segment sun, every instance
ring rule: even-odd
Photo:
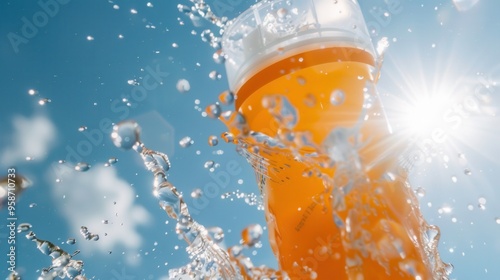
[[[400,127],[402,131],[409,136],[412,137],[424,138],[432,135],[439,130],[449,130],[450,128],[443,120],[448,106],[450,102],[447,98],[445,94],[438,92],[435,93],[416,95],[411,102],[406,103],[402,108],[398,121]]]
[[[420,156],[428,162],[447,156],[449,157],[466,151],[470,153],[480,155],[492,162],[498,162],[498,158],[487,152],[486,147],[490,147],[495,140],[500,138],[493,127],[497,127],[496,117],[498,109],[495,105],[496,86],[480,75],[458,58],[452,47],[448,53],[441,53],[431,59],[425,60],[421,52],[416,51],[412,56],[416,61],[408,68],[407,55],[398,60],[394,57],[383,67],[381,79],[377,87],[390,124],[398,141],[405,142],[413,154],[417,149]]]

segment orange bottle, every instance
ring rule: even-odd
[[[281,269],[292,279],[433,279],[447,274],[437,252],[436,245],[439,234],[437,228],[428,226],[422,217],[412,190],[406,182],[406,171],[397,165],[405,148],[395,140],[389,129],[374,87],[375,54],[358,3],[353,0],[280,0],[259,3],[239,16],[225,32],[222,42],[230,88],[236,93],[235,109],[244,117],[248,130],[242,130],[232,124],[228,125],[231,132],[236,135],[244,153],[255,169],[264,202],[270,242]]]

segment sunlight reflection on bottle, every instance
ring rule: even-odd
[[[82,275],[84,262],[80,260],[75,260],[72,258],[80,252],[76,250],[73,254],[69,254],[58,246],[49,241],[37,238],[34,232],[30,231],[26,236],[27,239],[35,242],[38,250],[42,253],[51,257],[52,259],[52,265],[41,270],[41,274],[37,280],[69,279],[80,280],[88,280],[84,275]],[[29,230],[30,226],[23,226],[21,229],[22,232]],[[11,274],[9,280],[19,279],[13,274]]]

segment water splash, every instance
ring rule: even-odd
[[[262,196],[254,193],[246,193],[239,191],[241,190],[235,190],[237,191],[229,192],[225,193],[221,195],[221,199],[228,199],[233,202],[234,198],[243,200],[247,205],[252,206],[256,206],[257,210],[261,210],[260,211],[264,210],[264,204],[263,206]]]
[[[404,175],[388,172],[378,180],[371,180],[365,172],[372,166],[365,167],[360,157],[360,151],[365,143],[358,142],[356,136],[360,134],[360,128],[343,128],[332,130],[322,147],[315,147],[308,132],[295,130],[299,118],[298,112],[290,103],[285,96],[275,95],[266,95],[262,101],[262,105],[270,114],[278,125],[277,137],[272,137],[248,130],[243,133],[224,117],[235,113],[223,113],[222,121],[231,129],[231,142],[238,144],[238,151],[246,157],[256,171],[259,186],[262,190],[268,180],[285,180],[279,176],[282,163],[265,160],[265,151],[281,152],[313,166],[335,168],[335,175],[327,174],[311,169],[307,174],[322,177],[326,190],[330,192],[331,201],[333,208],[333,218],[342,234],[342,242],[346,256],[346,267],[348,275],[353,279],[363,278],[362,271],[363,260],[370,258],[388,271],[392,269],[401,271],[416,279],[422,279],[423,275],[419,275],[419,271],[426,271],[422,266],[430,267],[434,276],[446,280],[453,267],[442,262],[437,251],[437,245],[439,238],[439,231],[437,227],[428,225],[418,211],[418,201],[412,189],[407,183]],[[376,197],[379,192],[387,191],[395,189],[409,200],[406,210],[412,215],[411,222],[418,226],[418,232],[408,233],[407,240],[400,240],[407,228],[412,229],[411,225],[405,227],[405,219],[394,210],[394,216],[374,217],[380,207],[371,207],[380,202],[387,208],[395,207],[398,202]],[[272,13],[268,13],[263,24],[267,29],[262,31],[279,35],[294,32],[293,28],[301,25],[300,14],[285,7],[279,9],[275,7]],[[387,38],[382,38],[377,45],[378,58],[371,72],[374,81],[370,88],[375,84],[379,77],[385,51],[389,45]],[[407,257],[412,249],[421,252],[420,248],[415,249],[415,244],[424,244],[425,264],[415,262],[418,258]],[[340,106],[344,102],[345,94],[333,91],[330,97],[331,105]],[[212,46],[217,47],[218,40],[209,29],[202,33],[202,41],[210,42]],[[360,123],[369,116],[368,112],[374,105],[367,93]],[[242,246],[232,246],[229,251],[232,258],[236,259],[241,255]],[[245,116],[241,115],[239,127],[244,127]],[[250,275],[243,264],[240,268],[244,275]],[[361,199],[365,194],[375,194],[372,198]],[[304,102],[314,105],[316,101],[310,98]],[[373,236],[372,230],[377,231],[379,235]],[[364,76],[359,76],[358,80],[365,80]],[[399,259],[395,266],[391,261]],[[309,271],[312,279],[315,271]],[[299,84],[308,82],[303,79]],[[228,26],[220,26],[222,30]],[[306,154],[303,149],[310,151]],[[298,23],[293,23],[296,18]]]
[[[89,170],[90,170],[91,166],[91,165],[85,162],[80,162],[76,164],[74,168],[76,171],[85,172]]]
[[[260,225],[251,225],[242,231],[242,245],[236,245],[229,248],[227,253],[219,244],[223,241],[224,233],[222,229],[218,227],[207,228],[193,220],[182,195],[172,183],[167,180],[167,172],[170,168],[170,163],[167,155],[147,148],[140,140],[138,125],[130,121],[126,121],[116,125],[113,129],[113,139],[125,139],[125,135],[119,133],[129,134],[130,130],[120,129],[121,125],[136,127],[133,134],[137,136],[133,148],[142,158],[146,167],[154,175],[153,186],[153,194],[158,200],[160,206],[170,218],[176,221],[176,234],[188,244],[186,250],[192,262],[182,267],[169,270],[169,279],[288,279],[284,273],[264,266],[254,266],[250,259],[243,255],[242,251],[247,248],[260,247],[260,238],[264,232]],[[201,196],[201,192],[196,190],[190,195],[194,198]],[[115,142],[117,147],[125,147],[119,141]]]
[[[19,224],[17,228],[17,232],[19,233],[27,231],[31,229],[32,225],[28,223],[22,223],[20,224]]]
[[[245,249],[250,249],[256,247],[260,247],[261,245],[260,239],[263,233],[262,227],[258,224],[250,225],[241,231],[242,240],[241,245],[235,245],[228,248],[228,251],[233,261],[239,267],[242,274],[246,279],[289,279],[285,272],[277,270],[264,266],[254,266],[250,259],[246,256],[243,253]]]
[[[176,85],[177,90],[181,93],[187,93],[191,88],[189,81],[185,79],[179,79]]]
[[[189,0],[194,4],[190,7],[185,5],[180,4],[177,6],[179,11],[191,17],[194,16],[198,16],[207,20],[216,26],[221,28],[225,27],[225,26],[228,21],[228,17],[219,17],[215,15],[212,11],[210,6],[203,0]]]
[[[21,276],[16,272],[15,271],[11,273],[10,273],[6,279],[7,280],[21,280]]]
[[[256,172],[259,186],[262,190],[268,180],[285,180],[279,172],[281,163],[267,161],[265,157],[266,151],[290,153],[298,160],[304,163],[308,170],[304,171],[306,176],[317,176],[323,179],[325,191],[329,191],[333,208],[333,219],[342,233],[341,241],[346,257],[346,263],[350,276],[357,277],[356,271],[363,271],[362,267],[367,255],[387,272],[396,270],[414,277],[426,277],[418,274],[425,270],[424,265],[430,269],[433,275],[441,279],[447,279],[453,267],[441,261],[437,248],[440,235],[438,227],[427,224],[418,209],[418,201],[414,192],[401,174],[387,170],[383,177],[377,180],[370,180],[365,173],[367,169],[360,157],[360,151],[365,145],[355,136],[360,134],[361,124],[351,128],[337,128],[330,132],[321,148],[308,143],[305,132],[293,130],[298,118],[298,113],[284,96],[270,95],[263,98],[263,107],[269,111],[278,125],[277,137],[273,137],[252,131],[242,134],[240,129],[232,130],[233,142],[238,144],[237,149],[251,164]],[[395,189],[409,199],[407,209],[412,218],[403,218],[396,212],[385,217],[360,218],[373,216],[378,210],[371,210],[382,203],[389,209],[394,209],[399,202],[384,199],[380,192]],[[238,259],[244,247],[239,245],[230,248],[229,253],[233,259]],[[408,228],[413,228],[404,223],[408,220],[418,227],[418,232],[403,234]],[[243,263],[238,265],[245,276],[252,275],[252,270]],[[335,166],[335,175],[323,173],[322,168]],[[368,95],[365,104],[366,114],[373,105]],[[410,257],[416,250],[423,254],[422,259]],[[368,200],[361,200],[362,194],[375,194]],[[246,127],[244,115],[241,117],[240,127]],[[415,243],[423,245],[423,250],[413,248]],[[386,230],[399,233],[394,235],[388,234]],[[310,153],[303,153],[303,148],[308,148]],[[308,272],[312,278],[315,272],[312,270]],[[372,229],[378,237],[372,236]],[[305,137],[306,141],[296,141]],[[226,123],[231,128],[235,128],[231,124]],[[248,235],[242,239],[249,239]],[[391,192],[390,197],[394,197]]]
[[[218,140],[217,136],[211,135],[210,137],[209,135],[208,142],[209,146],[212,146],[213,147],[218,145]]]
[[[376,83],[380,77],[382,67],[385,55],[385,53],[389,47],[389,41],[387,37],[382,37],[377,43],[376,52],[377,50],[377,58],[375,64],[374,73],[373,71],[374,82]]]
[[[232,263],[228,254],[219,246],[214,241],[205,227],[193,220],[189,212],[188,207],[184,200],[182,195],[172,183],[167,180],[167,172],[170,168],[170,163],[167,155],[159,152],[148,149],[144,144],[140,142],[139,127],[136,123],[128,121],[114,125],[112,139],[125,139],[130,134],[130,130],[121,128],[123,124],[127,127],[131,126],[135,128],[132,134],[136,136],[133,145],[128,145],[124,146],[120,141],[113,141],[117,147],[132,149],[138,152],[143,160],[146,167],[153,175],[153,194],[158,200],[160,206],[168,215],[172,219],[176,221],[176,232],[188,245],[186,249],[192,262],[181,268],[173,269],[169,271],[170,278],[176,278],[188,276],[194,279],[210,278],[211,279],[241,279],[237,269]]]
[[[26,236],[27,239],[35,242],[38,250],[44,254],[49,256],[52,258],[52,262],[51,266],[42,269],[41,275],[38,278],[38,280],[68,279],[81,280],[88,280],[82,273],[84,264],[82,260],[75,260],[72,258],[80,252],[76,251],[71,255],[56,245],[48,241],[37,238],[34,232],[30,231]],[[21,279],[19,278],[9,278],[12,279]]]
[[[99,235],[97,234],[91,233],[86,226],[81,226],[80,229],[80,234],[87,240],[98,241],[99,239]]]
[[[235,97],[233,93],[231,91],[227,90],[228,91],[223,91],[223,92],[219,94],[219,101],[224,105],[232,105],[235,99]]]
[[[285,96],[279,95],[267,95],[262,100],[262,104],[264,108],[268,110],[271,115],[277,120],[281,127],[288,129],[293,129],[297,123],[299,118],[297,110],[292,106],[290,102]]]
[[[191,139],[191,137],[187,136],[183,138],[179,141],[179,145],[183,148],[186,148],[192,145],[193,143],[194,145],[194,140]]]

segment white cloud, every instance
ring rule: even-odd
[[[13,123],[14,131],[12,135],[11,142],[3,151],[0,160],[3,165],[13,165],[26,160],[26,157],[34,158],[34,160],[43,160],[55,143],[57,130],[52,122],[47,117],[38,115],[30,119],[22,116],[13,117]]]
[[[134,204],[135,193],[132,187],[125,181],[117,176],[116,168],[100,166],[91,168],[88,172],[78,172],[66,165],[59,165],[62,176],[57,184],[54,179],[53,193],[62,214],[67,220],[71,231],[72,237],[77,239],[83,256],[95,253],[107,254],[111,251],[126,252],[128,257],[126,259],[129,264],[137,264],[138,258],[133,257],[138,251],[143,241],[138,231],[139,226],[148,224],[151,220],[151,214],[142,206]],[[86,226],[90,233],[99,234],[99,241],[85,240],[80,233],[80,226]],[[107,224],[102,222],[107,219]]]

